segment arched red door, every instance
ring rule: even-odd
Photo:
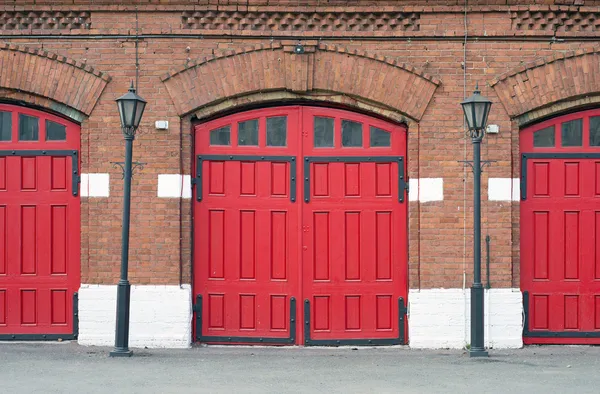
[[[78,189],[79,185],[79,126],[54,115],[18,106],[0,104],[0,339],[67,339],[76,337],[76,292],[80,284],[80,206]]]
[[[520,131],[521,163],[521,288],[524,294],[524,344],[600,344],[600,110],[591,110],[555,118]]]
[[[350,344],[405,344],[405,307],[407,291],[407,215],[405,167],[406,135],[404,127],[346,111],[322,108],[292,106],[249,111],[196,126],[196,180],[194,218],[195,240],[194,274],[195,312],[195,339],[205,342],[327,345]]]

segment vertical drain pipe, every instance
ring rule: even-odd
[[[485,337],[488,342],[488,348],[492,348],[492,337],[490,320],[491,320],[490,287],[491,289],[490,278],[490,246],[491,238],[487,234],[485,239],[486,245],[486,291],[485,289],[486,294],[487,304],[485,310],[487,313],[485,317],[486,321],[487,330],[487,334]]]
[[[490,279],[490,243],[491,239],[489,235],[487,235],[485,240],[486,242],[486,289],[490,289],[491,288]]]

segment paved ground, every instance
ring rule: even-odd
[[[600,347],[530,347],[520,350],[492,351],[490,359],[471,359],[461,351],[422,351],[399,348],[372,349],[278,348],[195,347],[189,350],[148,350],[136,349],[132,359],[113,359],[108,357],[109,348],[82,347],[72,343],[50,344],[14,344],[0,343],[0,393],[266,393],[545,393],[600,393]]]

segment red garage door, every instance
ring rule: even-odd
[[[76,292],[80,283],[80,208],[78,195],[79,169],[78,151],[79,143],[79,127],[58,117],[25,108],[8,105],[0,105],[0,339],[38,339],[75,338],[77,333],[76,320]]]
[[[521,287],[524,293],[525,325],[523,341],[527,344],[551,343],[556,344],[600,344],[600,111],[594,110],[565,116],[542,123],[521,132],[522,168],[521,197]]]
[[[228,343],[259,343],[325,345],[350,344],[396,344],[405,342],[405,304],[407,288],[407,254],[405,186],[405,128],[341,110],[300,107],[285,107],[247,112],[196,126],[195,253],[194,276],[196,339],[205,342]]]

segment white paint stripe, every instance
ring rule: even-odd
[[[91,174],[81,174],[80,193],[81,197],[109,197],[110,183],[110,179],[109,174],[105,173],[93,173]]]
[[[190,175],[170,174],[160,174],[158,177],[158,197],[163,198],[191,198],[191,179]]]
[[[409,179],[409,201],[431,202],[434,201],[443,201],[444,197],[443,190],[443,178],[422,178],[420,179]]]
[[[520,193],[520,178],[488,178],[488,201],[519,201]]]

